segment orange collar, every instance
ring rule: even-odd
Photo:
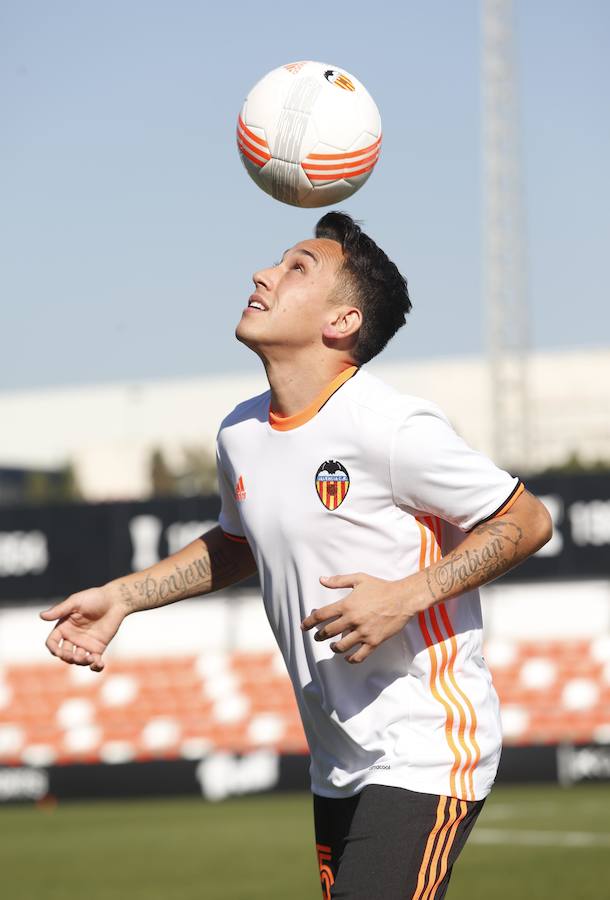
[[[281,431],[288,431],[298,427],[304,424],[315,416],[332,395],[350,378],[358,371],[358,367],[352,366],[346,369],[328,384],[306,408],[291,416],[282,417],[275,413],[270,408],[269,413],[269,423],[274,430]]]

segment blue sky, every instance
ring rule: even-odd
[[[195,375],[257,368],[258,360],[232,338],[234,326],[251,288],[250,274],[310,232],[321,213],[282,206],[257,189],[243,170],[234,143],[235,118],[247,91],[265,72],[285,62],[310,58],[341,66],[362,79],[380,108],[384,129],[383,155],[366,187],[341,206],[359,219],[408,276],[414,307],[409,323],[384,354],[390,360],[477,353],[484,347],[481,289],[481,200],[479,4],[473,0],[383,3],[328,4],[312,0],[300,11],[296,5],[127,0],[38,2],[6,0],[0,6],[0,290],[1,320],[0,389]],[[543,348],[609,345],[610,161],[610,4],[601,0],[515,0],[534,347]]]

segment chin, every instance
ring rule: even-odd
[[[235,331],[235,336],[238,341],[256,352],[256,346],[257,342],[251,334],[249,334],[249,330],[246,322],[242,319],[237,325]]]

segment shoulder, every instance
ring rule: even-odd
[[[239,403],[222,421],[219,430],[219,435],[227,431],[232,428],[248,422],[261,423],[267,422],[268,416],[270,397],[270,391],[268,390],[263,393]]]
[[[357,374],[349,383],[352,387],[349,394],[349,399],[352,404],[367,412],[373,417],[387,420],[388,424],[393,424],[397,427],[405,423],[416,424],[421,418],[425,419],[429,417],[439,419],[448,424],[447,417],[440,407],[431,401],[414,395],[406,394],[400,392],[379,378],[363,368]]]

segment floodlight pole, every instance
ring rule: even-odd
[[[528,381],[529,322],[527,288],[525,219],[521,178],[517,95],[514,53],[513,0],[482,0],[482,88],[484,203],[483,226],[483,294],[486,324],[486,343],[491,391],[491,411],[493,456],[499,464],[516,472],[525,471],[532,467],[530,433],[530,407]]]

